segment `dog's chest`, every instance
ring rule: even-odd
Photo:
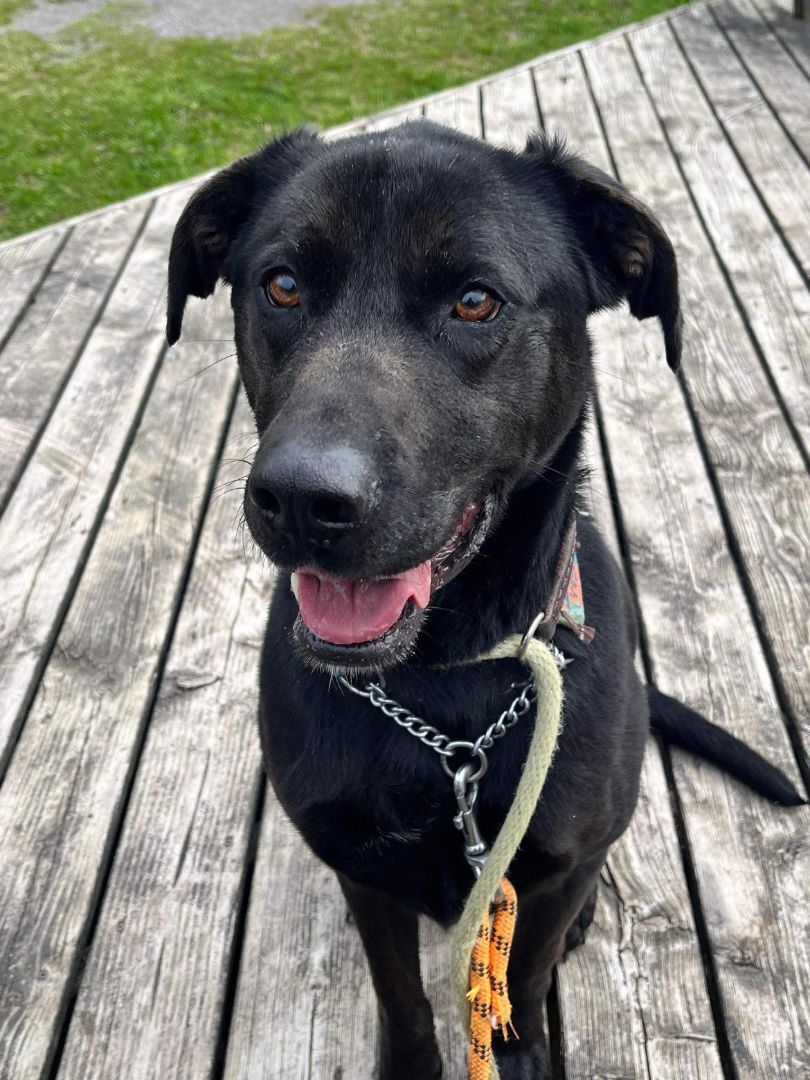
[[[321,773],[307,794],[299,788],[292,792],[282,780],[278,791],[292,820],[316,855],[338,872],[392,894],[408,906],[446,925],[457,919],[473,881],[472,870],[465,860],[463,835],[453,822],[458,809],[450,780],[428,748],[416,744],[410,749],[412,770],[403,769],[402,761],[386,763],[362,753],[359,747],[351,768],[336,769],[330,778]],[[489,785],[482,786],[479,804],[481,829],[490,841],[498,834],[519,772],[517,760],[511,782],[504,783],[504,761],[494,763]],[[537,852],[532,850],[532,859],[537,867]],[[526,848],[537,847],[529,839]]]
[[[273,784],[293,823],[316,854],[338,872],[392,894],[411,907],[445,924],[457,917],[474,878],[464,856],[464,837],[453,821],[458,811],[451,778],[444,772],[439,754],[363,699],[337,692],[323,679],[283,680],[277,666],[266,664],[263,688],[262,728],[265,756]],[[493,670],[465,673],[465,679],[443,678],[436,689],[389,684],[389,693],[456,738],[482,732],[515,696],[512,672]],[[489,770],[481,785],[477,809],[483,836],[491,842],[497,835],[513,797],[527,751],[531,725],[517,725],[491,749]],[[538,869],[544,860],[541,851],[532,851],[532,861]],[[476,717],[464,717],[468,701],[476,704]],[[548,835],[544,822],[538,821],[540,836]],[[526,847],[537,847],[529,836]]]
[[[445,924],[459,915],[464,898],[472,882],[471,872],[463,857],[461,835],[453,825],[451,800],[440,798],[434,790],[392,795],[390,791],[370,785],[361,799],[347,798],[310,805],[296,823],[314,852],[336,870],[358,881],[381,888],[411,907]]]

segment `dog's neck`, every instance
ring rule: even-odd
[[[581,479],[580,457],[587,412],[583,412],[557,451],[536,477],[528,477],[513,490],[502,519],[469,566],[435,596],[426,631],[422,634],[412,663],[431,666],[463,663],[484,652],[511,633],[523,633],[547,601],[567,526],[577,503],[578,486]]]

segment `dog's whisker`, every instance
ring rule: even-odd
[[[234,477],[223,480],[218,484],[216,485],[214,490],[216,490],[227,485],[232,485],[239,482],[245,482],[250,474],[244,473]]]
[[[221,469],[228,466],[239,464],[243,464],[252,467],[254,461],[243,457],[236,457],[234,458],[224,458],[219,461],[219,468]]]
[[[235,351],[221,357],[181,380],[175,386],[181,386],[216,366],[224,360],[237,356]]]
[[[238,484],[244,484],[248,478],[245,474],[241,476],[225,480],[220,483],[213,488],[214,493],[233,487]]]
[[[225,446],[245,439],[251,439],[255,440],[258,446],[257,434],[255,429],[249,429],[249,430],[231,435],[227,440]]]
[[[440,613],[449,614],[455,613],[456,609],[450,607],[446,607],[439,605],[431,603],[429,607],[429,612],[436,612]],[[428,632],[423,628],[422,632],[425,633]]]
[[[247,477],[245,475],[222,481],[213,487],[208,500],[209,505],[213,505],[217,500],[224,496],[241,492],[244,488]],[[198,500],[202,500],[206,498],[205,494],[198,496]]]
[[[546,472],[550,472],[565,479],[577,479],[577,475],[581,475],[582,469],[574,473],[570,473],[564,472],[546,464],[542,464],[535,462],[529,462],[526,467],[540,478]],[[587,477],[586,482],[589,493],[597,496],[612,506],[616,506],[617,502],[610,494],[602,491],[597,487],[587,483]]]
[[[212,505],[219,500],[233,493],[233,489],[227,490],[228,489],[214,493],[209,501],[209,505]]]
[[[246,529],[244,516],[242,515],[236,527],[236,540],[241,541],[242,555],[246,572],[250,572],[250,567],[248,557],[247,543],[249,538],[252,548],[255,549],[255,542],[253,542],[252,537],[248,538]],[[252,549],[251,557],[255,558],[255,553]]]
[[[594,363],[593,366],[594,370],[600,373],[622,382],[627,385],[640,390],[640,384],[614,372],[600,366]]]
[[[578,471],[566,472],[558,469],[548,464],[535,461],[530,461],[526,466],[539,477],[548,472],[552,473],[565,479],[574,480],[578,479]]]

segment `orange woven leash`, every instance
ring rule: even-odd
[[[509,1032],[518,1037],[511,1022],[512,1007],[508,996],[507,969],[517,916],[517,895],[509,880],[504,877],[501,881],[501,895],[482,916],[470,962],[468,999],[471,1003],[468,1060],[468,1080],[489,1080],[492,1055],[492,1038],[494,1029],[500,1029],[505,1040],[509,1039]]]

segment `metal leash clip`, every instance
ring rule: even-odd
[[[483,838],[478,827],[475,809],[478,793],[478,780],[473,778],[476,771],[476,763],[472,761],[464,765],[454,774],[453,781],[454,792],[459,810],[453,819],[454,825],[462,832],[464,840],[464,856],[477,878],[481,875],[490,850],[489,846]]]

